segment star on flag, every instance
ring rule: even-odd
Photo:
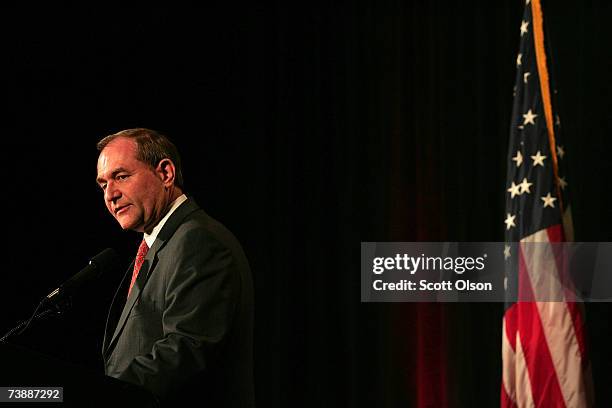
[[[516,162],[516,166],[518,167],[522,164],[523,158],[521,153],[520,150],[517,150],[516,155],[511,159]]]
[[[521,190],[520,186],[522,185],[516,185],[513,181],[511,187],[506,190],[511,193],[511,198],[513,198],[517,195],[520,195],[521,193],[520,189]]]
[[[535,118],[539,115],[532,113],[531,109],[529,109],[527,113],[522,115],[524,119],[523,125],[531,124],[535,125]]]
[[[538,150],[536,154],[536,155],[531,156],[531,157],[533,161],[533,167],[536,167],[537,165],[541,165],[543,168],[544,166],[543,160],[548,156],[545,156],[541,155],[540,151]]]
[[[555,207],[554,202],[555,200],[556,202],[557,198],[551,196],[550,192],[545,196],[540,198],[543,200],[544,204],[543,203],[544,208],[549,207],[553,208]]]
[[[504,222],[506,225],[507,230],[509,230],[511,228],[516,226],[514,220],[515,222],[516,215],[512,215],[509,213],[508,212],[506,220]]]
[[[530,193],[530,186],[534,183],[529,183],[527,180],[527,178],[524,178],[520,185],[521,187],[521,194],[527,192],[525,193]]]

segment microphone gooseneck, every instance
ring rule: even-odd
[[[4,336],[0,337],[0,343],[5,342],[7,338],[16,333],[17,335],[23,333],[29,326],[34,319],[41,318],[51,313],[61,313],[67,306],[70,302],[72,295],[76,293],[79,289],[97,279],[106,271],[115,269],[119,263],[119,257],[116,251],[111,248],[107,248],[95,256],[89,261],[88,265],[61,285],[55,289],[40,301],[29,319],[20,322],[17,326],[8,331]],[[46,307],[43,311],[38,313],[42,306]]]

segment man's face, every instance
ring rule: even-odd
[[[97,181],[104,193],[105,206],[119,223],[122,228],[141,232],[145,231],[150,232],[160,218],[160,214],[167,204],[167,196],[164,192],[164,186],[162,179],[156,170],[136,158],[137,152],[136,142],[130,139],[119,137],[110,142],[102,151],[99,156],[97,166]]]

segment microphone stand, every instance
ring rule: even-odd
[[[51,307],[48,308],[39,313],[37,313],[40,308],[45,304],[48,303],[48,297],[46,297],[41,300],[30,318],[26,320],[22,321],[16,326],[10,330],[3,336],[0,339],[0,343],[6,342],[6,339],[12,335],[17,331],[16,335],[23,333],[30,325],[34,320],[43,318],[48,315],[53,313],[57,314],[61,314],[67,310],[71,305],[71,301],[70,297],[67,297],[60,302],[51,303]]]

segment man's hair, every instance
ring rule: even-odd
[[[111,142],[115,139],[121,137],[131,139],[135,141],[137,145],[137,159],[149,165],[153,168],[157,167],[161,160],[168,158],[174,163],[176,171],[174,184],[183,190],[183,179],[180,156],[176,147],[166,136],[156,131],[144,128],[134,128],[128,129],[106,136],[97,143],[97,148],[100,152]]]

